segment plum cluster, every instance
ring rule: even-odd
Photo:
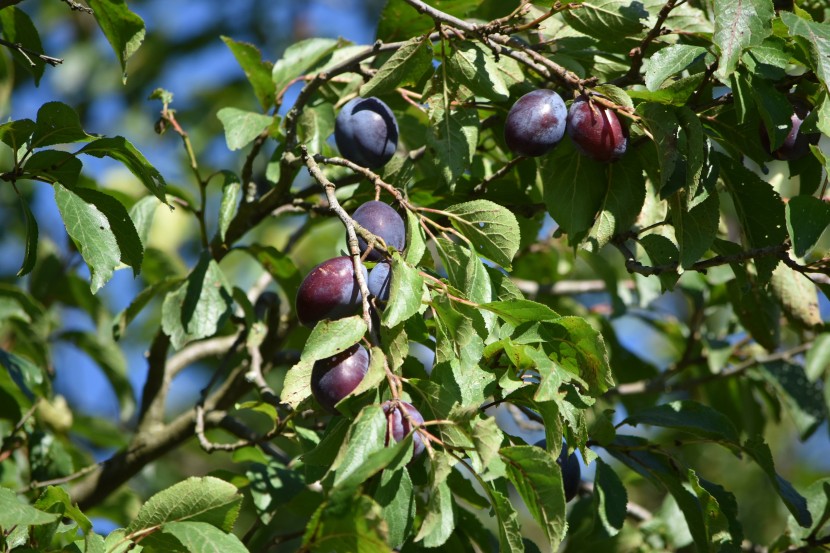
[[[321,321],[343,318],[360,312],[362,302],[362,294],[355,274],[353,259],[349,256],[340,256],[325,261],[313,268],[303,280],[298,290],[295,305],[298,318],[303,325],[313,326]],[[356,389],[368,372],[371,354],[361,345],[357,344],[333,356],[316,361],[312,367],[311,380],[312,395],[325,410],[335,415],[339,414],[337,404]],[[356,224],[383,240],[387,248],[402,251],[405,246],[405,226],[402,218],[391,206],[379,201],[370,201],[360,205],[351,216]],[[388,301],[392,268],[382,252],[361,238],[358,242],[361,254],[366,260],[378,261],[370,273],[360,264],[364,279],[371,294],[381,301]],[[424,419],[413,405],[399,400],[391,400],[382,405],[388,423],[387,444],[390,436],[397,441],[403,440],[417,425],[423,424]],[[420,433],[413,434],[413,450],[415,457],[425,449]]]
[[[617,160],[625,153],[628,143],[628,132],[614,111],[597,105],[584,96],[575,100],[568,109],[560,96],[554,91],[547,89],[538,89],[526,94],[513,104],[507,116],[504,135],[507,146],[516,154],[535,157],[543,155],[553,149],[562,139],[566,131],[572,142],[581,153],[598,161],[607,163]]]

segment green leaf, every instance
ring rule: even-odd
[[[223,125],[227,146],[232,151],[240,149],[246,146],[250,143],[273,124],[274,120],[273,116],[252,112],[231,107],[225,107],[218,111],[217,116]]]
[[[526,323],[516,329],[514,341],[517,344],[542,343],[546,354],[572,374],[580,376],[589,386],[591,396],[598,397],[614,385],[614,379],[609,365],[607,352],[602,335],[581,317],[567,316],[550,322]]]
[[[24,391],[27,395],[32,394],[42,397],[49,397],[49,382],[45,377],[44,371],[39,367],[26,358],[0,349],[0,364],[4,367],[20,389]]]
[[[569,26],[582,33],[601,40],[619,39],[621,37],[635,35],[642,31],[644,21],[649,15],[641,2],[632,2],[628,0],[591,0],[581,3],[580,9],[566,10],[562,12],[563,17]]]
[[[115,340],[119,340],[123,335],[127,327],[152,299],[159,295],[164,295],[181,285],[183,279],[176,277],[171,277],[157,282],[145,288],[138,293],[128,306],[115,317],[113,324],[113,336]]]
[[[798,524],[806,528],[812,525],[812,517],[808,509],[805,498],[799,494],[791,484],[776,473],[771,453],[767,444],[759,436],[745,441],[744,450],[760,467],[766,474],[774,488]]]
[[[399,254],[393,253],[389,301],[384,309],[382,317],[382,325],[388,328],[394,327],[418,313],[421,308],[425,287],[425,279],[421,276],[416,268],[411,266],[404,261]]]
[[[478,365],[482,355],[484,345],[482,339],[475,330],[473,320],[469,317],[452,308],[448,301],[442,300],[434,302],[433,306],[436,312],[436,363],[455,362],[469,372],[458,383],[470,388],[471,395],[466,402],[473,403],[483,391],[484,385],[493,378],[491,373],[482,372]]]
[[[18,500],[17,496],[11,489],[0,487],[0,527],[7,531],[11,531],[16,526],[26,527],[27,526],[48,524],[58,519],[60,515],[53,513],[47,513],[37,509]]]
[[[512,260],[519,248],[520,242],[520,234],[518,222],[513,214],[505,208],[488,200],[476,200],[448,207],[444,211],[449,217],[452,224],[459,232],[470,240],[477,254],[481,255],[509,270],[511,269]]]
[[[652,91],[656,91],[665,80],[669,77],[684,70],[693,62],[706,52],[705,47],[682,44],[676,44],[661,49],[656,52],[648,59],[648,63],[645,75],[645,84],[648,90]]]
[[[211,336],[217,333],[231,312],[232,300],[230,289],[223,272],[217,263],[210,256],[209,252],[205,252],[185,282],[176,290],[167,294],[162,307],[162,329],[170,338],[174,348],[179,349],[188,342]]]
[[[780,307],[766,288],[753,281],[749,281],[746,277],[742,276],[726,283],[728,296],[739,321],[755,340],[769,351],[774,351],[778,346],[780,339]]]
[[[677,429],[694,435],[707,440],[711,440],[736,446],[740,446],[739,434],[729,419],[717,410],[697,402],[688,400],[684,400],[656,406],[638,412],[625,419],[624,423],[632,425],[644,424]]]
[[[456,43],[453,51],[447,60],[447,71],[452,80],[459,82],[468,87],[478,96],[482,96],[497,102],[503,102],[508,100],[510,95],[508,88],[499,70],[499,64],[489,49],[477,43],[467,41]]]
[[[114,231],[107,216],[95,205],[91,204],[74,192],[60,185],[54,185],[55,199],[68,233],[89,267],[91,275],[90,287],[94,294],[109,281],[115,269],[121,263],[121,251]]]
[[[520,553],[524,551],[524,547],[522,539],[522,534],[518,514],[508,498],[497,490],[487,487],[485,487],[491,499],[493,510],[497,521],[499,532],[499,551],[503,553]]]
[[[781,244],[787,239],[787,235],[784,204],[780,196],[769,183],[763,181],[754,173],[725,155],[718,155],[722,169],[721,173],[727,189],[733,199],[747,244],[754,249]],[[767,256],[754,259],[761,282],[768,282],[778,261],[777,256]]]
[[[480,121],[476,109],[460,108],[453,111],[446,110],[442,96],[436,95],[428,99],[429,106],[430,128],[426,136],[426,142],[434,165],[445,183],[452,188],[457,180],[471,165],[474,157],[479,134]]]
[[[426,72],[432,68],[432,49],[430,43],[422,37],[414,37],[397,49],[392,55],[378,70],[367,83],[360,87],[360,96],[365,97],[382,94],[393,90],[397,87],[417,84]]]
[[[0,24],[4,38],[13,45],[18,44],[27,49],[38,54],[45,54],[43,49],[38,31],[27,14],[23,11],[11,5],[6,5],[0,12]],[[34,85],[38,86],[45,69],[45,62],[35,55],[29,54],[25,56],[15,48],[11,48],[12,54],[18,64],[34,75]]]
[[[543,160],[540,172],[544,187],[543,191],[545,204],[549,213],[558,224],[562,231],[573,237],[578,237],[592,227],[596,215],[602,207],[608,184],[606,166],[576,152],[570,140],[564,140]]]
[[[111,46],[121,66],[123,76],[122,80],[126,82],[127,74],[126,65],[128,60],[138,49],[143,41],[145,34],[145,28],[143,20],[129,9],[125,0],[88,0],[87,4],[94,10],[94,16]]]
[[[187,521],[188,522],[170,522],[163,524],[161,533],[174,537],[188,551],[203,553],[248,553],[248,549],[234,534],[225,532],[208,523]]]
[[[680,265],[685,268],[690,267],[702,257],[709,249],[716,238],[719,222],[719,197],[715,194],[711,194],[702,202],[688,210],[684,207],[682,198],[674,196],[670,202],[672,219],[679,247]]]
[[[333,320],[323,320],[316,324],[306,342],[301,355],[301,360],[311,362],[330,357],[347,349],[360,341],[367,331],[366,324],[360,314],[350,317]]]
[[[301,361],[288,370],[285,377],[281,394],[281,402],[295,409],[305,400],[311,396],[310,380],[314,362],[310,361]]]
[[[272,81],[277,92],[282,93],[283,89],[294,79],[308,72],[313,68],[322,64],[325,59],[335,51],[339,44],[335,39],[311,38],[294,43],[285,50],[283,57],[274,64],[272,74]]]
[[[35,122],[29,119],[20,119],[22,120],[11,121],[0,125],[0,140],[7,145],[16,153],[28,140],[35,130],[36,126]]]
[[[773,272],[770,285],[773,294],[780,304],[789,321],[802,328],[812,329],[822,324],[822,319],[820,314],[818,292],[814,282],[804,274],[797,271],[780,262]]]
[[[809,381],[802,366],[782,361],[776,361],[762,364],[759,372],[772,387],[775,393],[791,416],[802,441],[806,441],[827,418],[827,407],[825,403],[820,385]]]
[[[134,276],[139,275],[143,259],[143,245],[128,212],[122,203],[113,196],[92,188],[74,188],[70,191],[90,205],[94,207],[105,216],[109,224],[110,229],[116,240],[120,255],[121,262],[132,267]]]
[[[167,523],[178,522],[203,522],[227,532],[231,531],[240,509],[242,497],[235,486],[217,478],[208,476],[199,478],[191,477],[155,494],[144,503],[132,522],[125,530],[131,536],[146,530],[156,528]]]
[[[744,50],[761,44],[772,31],[772,20],[775,14],[772,0],[715,0],[714,6],[715,22],[713,41],[720,51],[720,59],[715,75],[723,82],[727,82],[728,77],[733,73]]]
[[[399,549],[409,534],[410,534],[415,516],[415,499],[412,480],[406,468],[402,468],[395,470],[387,470],[382,473],[379,485],[373,496],[382,509],[382,518],[386,521],[388,528],[388,542],[390,547]]]
[[[378,405],[369,405],[360,412],[352,424],[334,466],[333,484],[336,490],[349,492],[358,488],[372,476],[388,466],[399,467],[404,466],[411,457],[413,448],[411,438],[385,446],[387,435],[387,418],[382,408]]]
[[[298,133],[301,143],[307,145],[309,150],[312,154],[319,153],[323,153],[327,140],[334,131],[335,121],[335,115],[334,108],[331,103],[326,102],[322,102],[312,106],[307,106],[300,115],[298,121]]]
[[[656,484],[666,489],[675,500],[685,519],[689,531],[698,551],[711,551],[710,543],[728,527],[719,509],[717,502],[700,484],[697,476],[692,470],[679,467],[677,462],[657,449],[647,447],[648,443],[646,439],[618,435],[615,445],[623,446],[623,451],[612,447],[608,451],[616,458],[630,468]]]
[[[37,114],[36,125],[31,140],[33,148],[38,148],[58,144],[88,141],[94,138],[83,130],[79,117],[73,108],[61,102],[48,102],[40,107]]]
[[[786,206],[786,216],[787,230],[792,241],[794,253],[798,257],[805,257],[817,243],[822,234],[830,227],[830,205],[817,197],[800,195],[790,198]]]
[[[467,299],[477,303],[488,303],[493,300],[493,290],[489,275],[480,259],[466,247],[449,241],[443,238],[438,238],[436,244],[450,282],[458,291],[462,290]]]
[[[225,171],[223,174],[224,180],[222,190],[222,197],[219,210],[219,235],[224,243],[227,230],[236,212],[241,194],[241,186],[239,178],[231,172]]]
[[[259,49],[248,43],[236,41],[226,36],[220,37],[231,51],[248,79],[263,110],[269,110],[275,103],[275,88],[272,78],[273,64],[267,61],[263,61]]]
[[[24,258],[22,265],[16,276],[21,277],[31,272],[37,260],[38,232],[38,227],[37,222],[26,200],[21,197],[20,200],[26,222],[26,227],[27,231],[26,238],[26,244]]]
[[[422,541],[425,548],[439,547],[445,544],[452,535],[455,528],[455,518],[453,510],[453,499],[452,492],[446,481],[442,481],[433,485],[427,505],[425,517],[415,541]]]
[[[142,245],[146,248],[149,238],[149,234],[157,207],[160,205],[160,201],[154,196],[145,196],[139,200],[130,208],[129,215],[138,234]]]
[[[43,511],[55,512],[76,522],[78,526],[85,534],[89,534],[92,530],[92,523],[72,501],[68,493],[63,489],[56,486],[48,486],[38,498],[33,506]],[[55,506],[59,507],[57,511],[54,510]]]
[[[532,446],[503,447],[499,452],[507,467],[507,476],[516,488],[534,519],[542,528],[550,543],[551,550],[557,550],[566,533],[565,501],[561,470],[552,454],[540,448]]]
[[[48,182],[57,182],[69,187],[73,187],[77,184],[82,168],[82,162],[69,152],[54,150],[41,150],[33,154],[26,162],[24,169],[26,172],[36,176]]]
[[[322,553],[337,553],[341,551],[352,551],[362,553],[389,553],[387,526],[382,517],[381,507],[372,499],[364,495],[355,495],[337,494],[332,496],[316,511],[307,525],[302,544],[304,550]]]
[[[807,352],[804,369],[807,376],[811,382],[815,382],[818,378],[822,377],[830,367],[830,333],[825,332],[816,336],[812,346]]]
[[[814,70],[826,90],[830,81],[830,30],[824,22],[813,22],[789,12],[782,11],[779,16],[788,28],[790,36],[799,36],[805,38],[811,47],[811,54]]]
[[[141,181],[143,185],[166,205],[165,190],[166,184],[160,172],[148,162],[146,158],[128,141],[124,137],[117,136],[98,139],[79,150],[76,154],[85,154],[100,158],[108,157],[120,162],[135,176]]]
[[[112,341],[98,336],[93,333],[78,331],[65,331],[59,335],[58,339],[70,342],[89,355],[104,373],[113,389],[120,405],[120,414],[121,420],[128,420],[134,412],[135,402],[132,386],[129,379],[127,361],[121,349]]]
[[[413,266],[417,266],[420,262],[426,250],[425,235],[423,228],[419,225],[419,217],[408,210],[406,212],[406,220],[407,228],[406,233],[408,242],[406,248],[404,258],[406,262]]]
[[[626,489],[613,469],[598,457],[596,461],[596,473],[594,481],[594,492],[593,497],[596,516],[606,533],[610,536],[616,535],[622,528],[626,518],[628,497]]]
[[[634,155],[630,155],[606,167],[607,184],[601,205],[599,214],[589,232],[584,246],[587,250],[597,252],[604,246],[616,235],[622,234],[629,230],[636,220],[642,209],[645,201],[646,189],[643,174],[642,162]]]
[[[545,305],[529,300],[511,300],[509,301],[497,301],[479,305],[478,307],[496,314],[505,321],[515,326],[525,322],[552,321],[561,317],[549,307]]]

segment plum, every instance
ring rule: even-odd
[[[776,150],[772,151],[770,139],[765,127],[761,126],[760,136],[762,144],[767,152],[777,159],[790,161],[799,159],[805,156],[810,150],[810,144],[816,145],[821,137],[820,133],[813,133],[807,134],[800,132],[800,128],[804,120],[810,113],[809,107],[802,100],[791,100],[793,107],[793,113],[791,116],[791,129],[781,145]]]
[[[381,405],[387,417],[388,433],[387,431],[386,445],[389,445],[389,435],[393,436],[396,442],[403,440],[414,428],[407,417],[403,416],[402,410],[405,410],[407,414],[413,421],[419,425],[424,424],[424,418],[416,408],[411,404],[407,402],[398,400],[399,401],[387,401]],[[422,436],[417,431],[413,435],[413,459],[419,455],[424,451],[425,447]]]
[[[508,147],[516,154],[527,156],[541,156],[549,151],[560,142],[565,133],[567,109],[563,100],[556,92],[548,89],[539,89],[526,94],[513,104],[506,119],[504,136]]]
[[[331,357],[316,361],[313,366],[311,376],[311,386],[312,394],[321,406],[333,414],[338,414],[335,405],[355,389],[367,373],[369,364],[369,355],[366,349],[358,343],[346,350]]]
[[[396,151],[398,139],[398,125],[394,114],[384,102],[374,97],[364,98],[358,97],[351,100],[344,105],[335,120],[335,139],[338,149],[343,157],[359,165],[369,168],[379,168],[390,160]]]
[[[348,256],[341,256],[327,260],[312,269],[302,282],[298,290],[296,300],[296,311],[301,324],[308,326],[313,326],[318,322],[325,319],[338,319],[354,314],[359,310],[362,298],[354,272],[352,259]],[[368,279],[368,272],[363,268],[364,278]]]
[[[577,149],[585,155],[601,162],[611,162],[617,160],[625,153],[628,143],[628,136],[627,129],[621,124],[617,115],[613,110],[596,105],[592,106],[586,97],[580,97],[573,102],[568,112],[567,123],[567,132]]]
[[[387,262],[381,262],[376,265],[369,273],[367,284],[369,291],[379,300],[384,302],[388,301],[389,297],[391,282],[391,265]]]
[[[355,210],[352,217],[360,226],[383,239],[387,246],[392,247],[399,251],[403,250],[405,246],[405,237],[406,233],[404,221],[394,208],[384,202],[372,200],[364,203]],[[380,251],[373,249],[365,258],[370,261],[380,261],[384,257]],[[358,236],[359,247],[362,254],[366,252],[368,245],[364,239]]]
[[[568,456],[567,453],[567,444],[563,441],[562,449],[556,461],[560,467],[562,474],[562,479],[566,502],[574,498],[577,494],[581,476],[581,469],[577,458],[575,452]],[[542,440],[534,444],[546,450],[546,441]]]

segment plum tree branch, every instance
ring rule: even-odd
[[[302,156],[309,173],[324,189],[330,208],[340,219],[346,228],[348,249],[354,265],[354,273],[362,295],[363,318],[368,330],[374,341],[374,327],[371,314],[372,307],[369,301],[370,294],[363,273],[364,267],[360,255],[360,250],[355,229],[354,222],[348,214],[342,207],[336,197],[336,187],[323,173],[313,156],[308,153],[307,148],[301,146]]]
[[[684,270],[703,272],[710,268],[731,263],[739,263],[755,258],[773,256],[781,256],[790,250],[788,242],[774,245],[751,249],[739,253],[727,255],[719,255],[697,262]],[[653,266],[647,266],[637,261],[634,253],[626,244],[626,235],[619,235],[611,239],[611,243],[624,255],[626,269],[631,273],[636,273],[646,276],[659,275],[678,271],[679,264],[675,263]]]
[[[775,361],[790,359],[794,356],[809,350],[814,342],[810,341],[798,345],[785,351],[777,352],[764,356],[752,358],[732,366],[720,372],[707,374],[703,376],[673,384],[668,382],[666,378],[657,378],[622,384],[605,392],[607,397],[618,395],[622,396],[652,393],[668,393],[692,390],[700,386],[716,380],[721,380],[741,375],[754,366]],[[668,376],[674,376],[675,373]]]

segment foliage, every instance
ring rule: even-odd
[[[234,92],[213,108],[217,121],[176,109],[172,93],[158,88],[144,104],[160,109],[155,129],[181,142],[188,183],[166,179],[129,138],[91,133],[74,106],[56,100],[43,103],[34,119],[14,117],[2,125],[1,200],[15,203],[20,217],[5,222],[21,241],[18,273],[0,284],[0,551],[465,551],[811,551],[830,543],[830,484],[793,472],[782,439],[826,438],[830,387],[830,332],[819,307],[829,296],[827,158],[820,143],[800,159],[776,160],[772,154],[787,141],[795,101],[811,106],[800,132],[830,134],[830,28],[823,3],[762,0],[589,0],[567,4],[552,1],[388,0],[379,17],[376,44],[363,46],[328,38],[298,39],[273,62],[247,42],[219,35],[250,84],[246,99]],[[604,164],[581,155],[567,138],[541,158],[514,156],[504,141],[505,116],[516,99],[537,88],[555,88],[569,104],[580,95],[617,114],[631,133],[628,150],[620,160]],[[293,302],[302,278],[318,261],[346,252],[359,265],[358,234],[392,261],[390,296],[386,304],[371,298],[361,277],[362,312],[308,329],[298,324]],[[391,108],[401,130],[396,154],[384,167],[371,170],[339,157],[331,137],[339,108],[357,95],[379,97]],[[88,355],[108,380],[120,405],[118,421],[84,414],[53,391],[55,348],[68,345]],[[145,22],[123,2],[64,0],[76,21],[95,22],[116,56],[112,69],[132,87],[131,64],[145,49]],[[25,2],[0,2],[4,77],[13,86],[12,61],[36,83],[62,61],[47,54]],[[360,342],[372,351],[367,376],[329,416],[311,396],[312,364]],[[408,226],[404,251],[389,249],[349,217],[361,203],[378,198],[398,207]],[[427,454],[412,457],[413,436],[391,444],[382,402],[410,401],[427,421],[417,429]],[[34,187],[49,187],[73,249],[65,254],[44,234],[33,207]],[[567,507],[558,458],[563,438],[591,470],[573,506]],[[211,373],[198,399],[176,414],[168,409],[175,376],[195,364]],[[128,268],[139,287],[119,314],[101,297],[117,271]],[[125,344],[132,338],[146,350],[147,381],[136,402],[128,374]],[[89,163],[105,157],[135,177],[129,187],[110,187]],[[236,165],[216,164],[202,142],[222,135]],[[91,329],[67,329],[60,319],[71,308],[90,319]],[[164,222],[172,210],[193,225],[192,233]],[[106,517],[120,527],[104,535],[89,517]],[[634,346],[622,337],[634,323],[647,330]],[[672,350],[662,361],[651,354],[656,338]],[[666,317],[667,302],[681,306]]]

